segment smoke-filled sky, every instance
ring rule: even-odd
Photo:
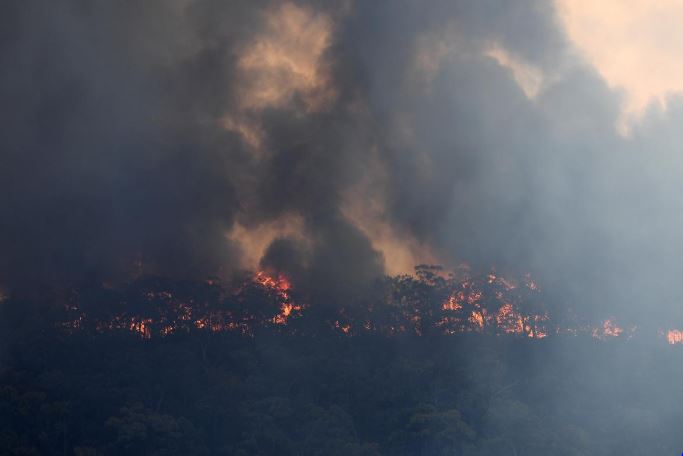
[[[226,2],[214,0],[155,0],[136,2],[25,0],[0,4],[0,208],[0,283],[9,291],[123,279],[141,273],[197,278],[265,267],[285,272],[322,301],[350,300],[382,275],[409,272],[418,262],[532,273],[559,307],[572,306],[586,312],[642,320],[683,319],[683,229],[683,104],[683,52],[680,23],[683,12],[678,2],[562,0],[555,4],[541,0],[429,1]]]

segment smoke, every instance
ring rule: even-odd
[[[387,271],[396,273],[424,260],[455,266],[464,260],[481,271],[491,267],[533,273],[552,298],[550,305],[639,320],[678,317],[681,232],[680,134],[676,127],[683,104],[672,95],[665,110],[653,105],[627,138],[616,129],[624,100],[568,44],[551,3],[537,0],[382,4],[377,2],[225,2],[181,0],[144,2],[44,2],[35,0],[1,5],[0,73],[0,208],[0,284],[12,291],[122,279],[141,272],[180,277],[230,276],[233,272],[259,265],[288,273],[318,301],[336,304],[356,299]]]

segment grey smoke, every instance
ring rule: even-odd
[[[128,276],[134,263],[148,273],[185,277],[226,276],[241,268],[240,246],[224,236],[236,221],[252,228],[292,213],[302,218],[307,242],[278,238],[267,251],[262,265],[287,271],[319,301],[346,302],[383,274],[383,259],[369,239],[343,215],[344,195],[363,181],[370,181],[384,205],[386,219],[397,232],[431,246],[450,267],[465,260],[481,271],[491,267],[535,274],[557,308],[571,306],[596,315],[652,322],[681,317],[681,192],[680,123],[683,103],[673,95],[666,112],[653,106],[629,139],[619,135],[614,127],[620,112],[621,94],[610,89],[593,68],[573,55],[549,1],[353,2],[347,9],[334,2],[298,3],[304,7],[329,16],[333,24],[331,42],[324,56],[331,69],[330,83],[338,95],[326,110],[308,112],[301,96],[254,113],[263,132],[265,157],[254,157],[238,134],[222,127],[219,118],[239,109],[237,62],[240,49],[263,31],[266,2],[42,2],[5,2],[0,8],[0,124],[4,130],[0,138],[0,282],[10,290],[118,279]],[[535,99],[528,99],[506,68],[484,53],[494,43],[550,76]],[[428,83],[415,78],[415,57],[421,38],[452,29],[453,48]]]

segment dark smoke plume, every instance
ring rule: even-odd
[[[229,2],[184,0],[136,2],[24,1],[0,5],[0,208],[0,284],[10,292],[124,279],[140,273],[186,278],[225,276],[246,268],[254,245],[244,239],[288,219],[297,221],[287,230],[271,229],[258,259],[263,267],[284,271],[320,301],[343,302],[353,299],[394,266],[389,246],[420,245],[449,268],[465,261],[481,271],[493,267],[533,273],[555,299],[554,306],[571,306],[602,315],[619,313],[631,319],[679,317],[681,261],[680,134],[676,127],[682,111],[680,99],[672,96],[665,112],[653,106],[627,139],[615,130],[623,99],[571,50],[551,3],[533,0],[466,2]],[[543,77],[534,88],[525,87],[500,55],[535,69]],[[394,240],[382,245],[378,226]]]

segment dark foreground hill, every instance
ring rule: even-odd
[[[84,333],[67,334],[47,327],[15,328],[4,330],[0,366],[0,455],[28,455],[422,455],[674,455],[683,452],[683,351],[680,347],[623,340],[603,341],[578,337],[551,337],[541,340],[474,334],[459,334],[448,336],[384,335],[372,334],[349,337],[336,333],[296,336],[265,330],[248,337],[234,333],[192,332],[144,341],[132,332]]]

